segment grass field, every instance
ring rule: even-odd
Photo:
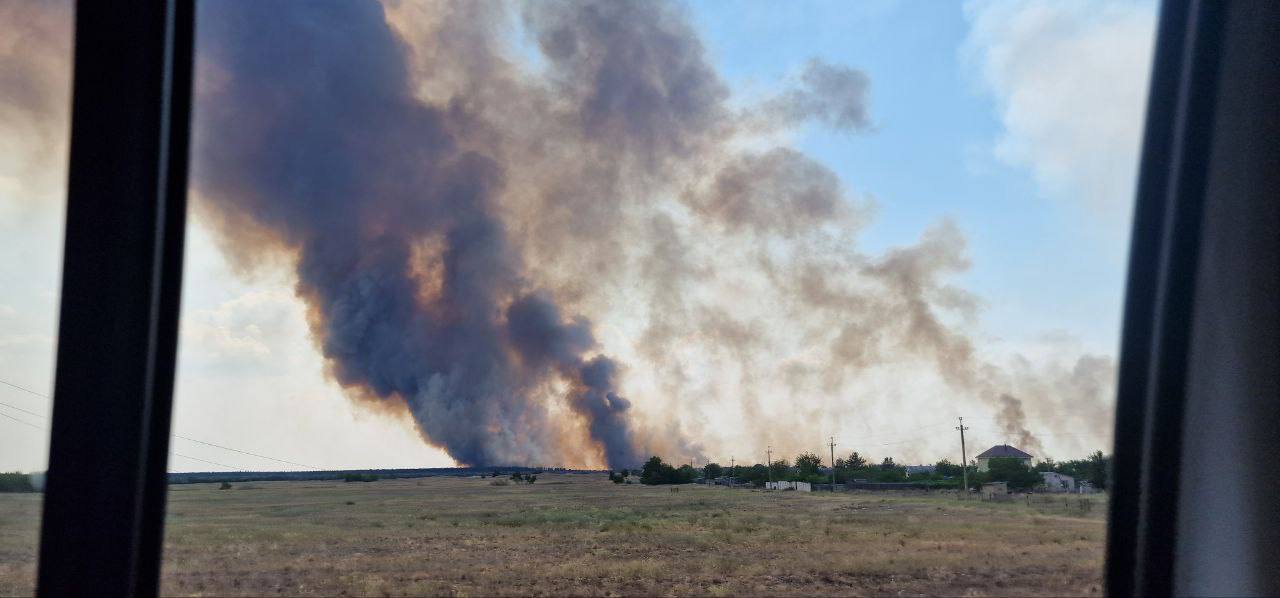
[[[171,595],[751,595],[774,594],[805,595],[1076,595],[1101,593],[1105,508],[1098,497],[1084,513],[1077,497],[1046,499],[1044,503],[959,501],[954,495],[774,492],[686,486],[679,489],[610,484],[603,476],[544,475],[533,485],[492,486],[488,479],[434,478],[356,483],[328,482],[271,482],[240,484],[223,491],[215,484],[171,487],[162,592]],[[0,595],[30,594],[34,578],[39,494],[0,494]]]

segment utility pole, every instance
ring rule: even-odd
[[[960,435],[962,451],[962,467],[964,490],[967,493],[969,489],[967,477],[967,456],[965,446],[964,431],[968,429],[967,427],[963,425],[963,417],[958,417],[960,425],[956,429],[960,431]]]
[[[833,436],[829,438],[829,443],[831,458],[831,469],[832,491],[836,491],[836,467],[834,457],[834,438]]]
[[[734,483],[736,483],[736,469],[734,464],[735,462],[733,456],[731,456],[731,462],[730,473],[729,477],[734,480]]]
[[[771,450],[771,446],[767,446],[767,453],[766,464],[768,475],[768,480],[771,484],[772,480],[772,471]]]

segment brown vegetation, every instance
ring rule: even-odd
[[[679,494],[660,488],[610,483],[604,476],[548,475],[536,484],[494,486],[489,479],[437,478],[353,484],[338,482],[263,482],[219,492],[217,484],[173,486],[170,497],[162,593],[172,595],[745,595],[836,595],[935,594],[956,595],[1056,595],[1101,593],[1105,508],[1078,509],[1079,498],[1004,502],[960,501],[946,494],[820,493],[774,492],[688,486]],[[39,495],[1,495],[0,500],[0,595],[30,593],[33,577]]]

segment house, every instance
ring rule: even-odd
[[[1076,488],[1076,484],[1073,477],[1063,474],[1055,472],[1040,472],[1046,492],[1075,492]]]
[[[978,471],[983,472],[989,471],[989,464],[991,459],[996,458],[1012,458],[1021,460],[1025,466],[1030,467],[1033,456],[1009,445],[997,445],[985,451],[977,456]]]

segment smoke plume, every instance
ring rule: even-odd
[[[1002,428],[1038,450],[1015,388],[1040,387],[985,358],[964,328],[981,302],[945,280],[968,267],[963,233],[946,220],[924,232],[918,243],[870,256],[857,250],[859,233],[875,209],[870,195],[853,193],[827,166],[770,138],[772,133],[812,120],[852,135],[871,131],[868,76],[852,68],[812,59],[768,101],[737,110],[681,7],[670,3],[611,1],[508,3],[251,2],[199,4],[193,180],[200,220],[217,228],[224,251],[247,271],[268,255],[286,255],[296,267],[297,293],[307,304],[312,335],[335,380],[360,400],[407,407],[424,437],[463,464],[557,464],[631,467],[654,452],[684,459],[732,444],[806,447],[777,426],[848,415],[871,404],[850,392],[880,373],[924,366],[957,396],[972,397],[996,413]],[[1110,390],[1106,382],[1071,387],[1092,401]],[[739,414],[726,428],[720,413]]]

